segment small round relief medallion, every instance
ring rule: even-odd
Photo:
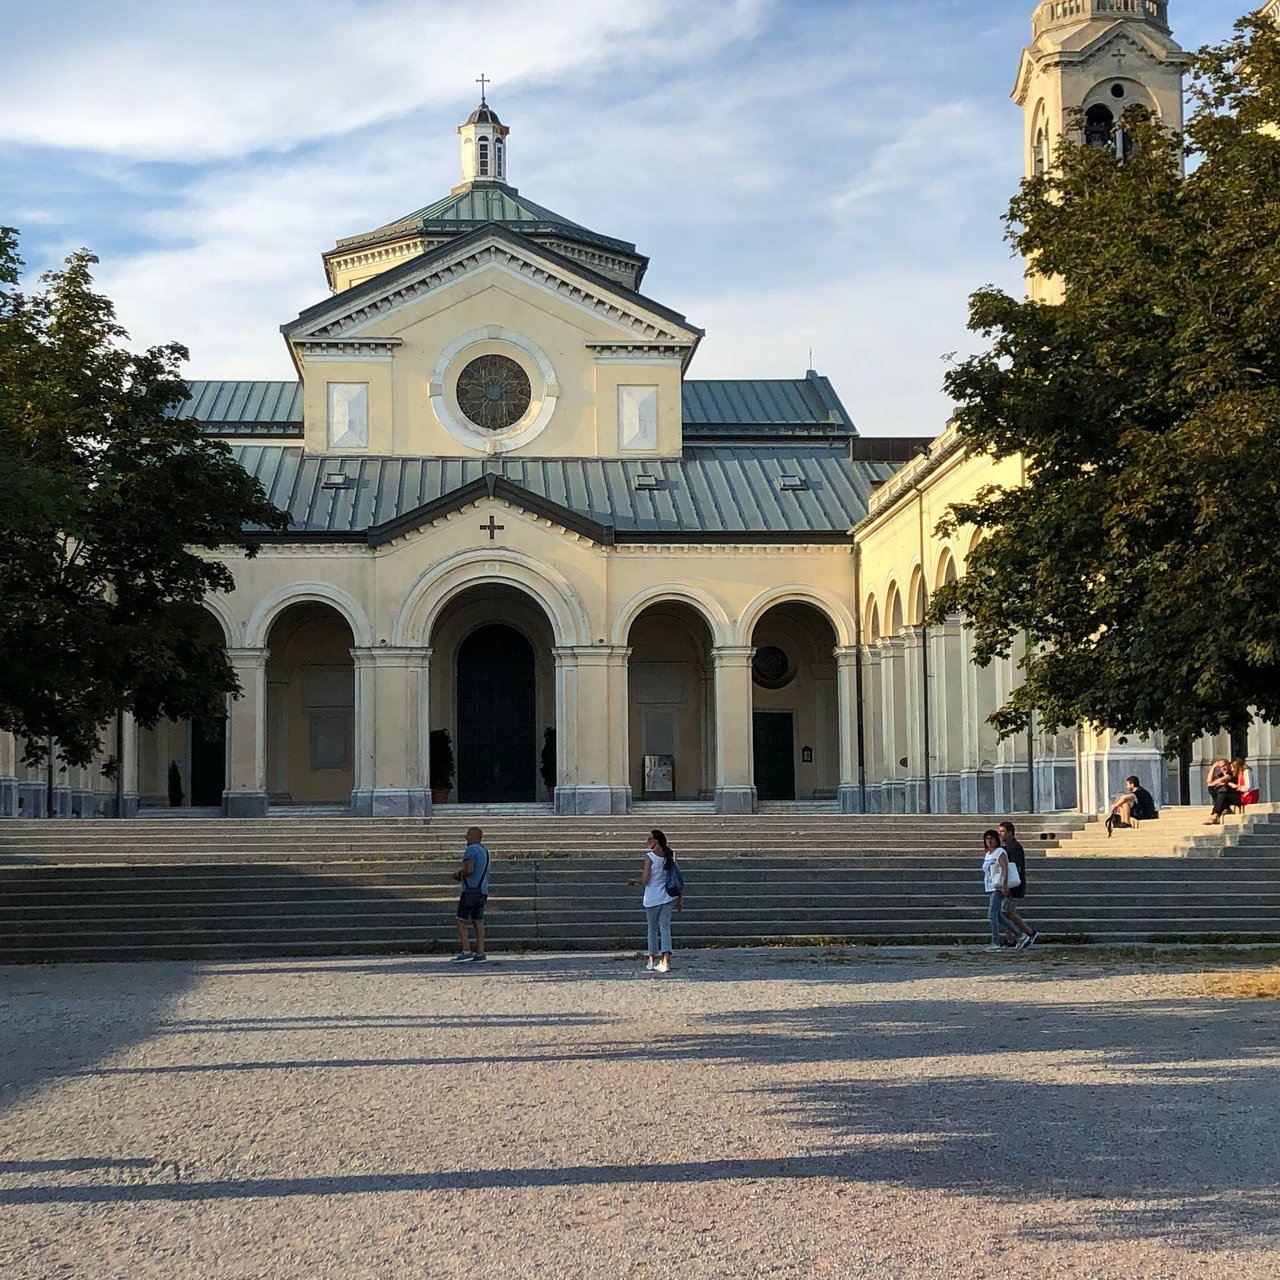
[[[458,406],[469,421],[476,426],[492,432],[505,431],[520,421],[529,409],[531,401],[531,386],[529,377],[519,363],[509,357],[499,354],[486,354],[470,361],[457,376],[456,391]]]

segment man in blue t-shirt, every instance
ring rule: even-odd
[[[489,890],[490,854],[482,842],[482,830],[474,825],[465,832],[467,843],[460,866],[451,876],[461,884],[461,893],[457,910],[456,924],[461,950],[452,960],[456,963],[470,962],[477,963],[486,962],[483,916]],[[468,930],[469,922],[475,932],[475,949],[472,951]]]

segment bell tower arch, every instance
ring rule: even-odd
[[[1168,21],[1168,0],[1040,0],[1032,16],[1032,42],[1024,49],[1012,97],[1025,114],[1024,171],[1028,177],[1051,170],[1058,137],[1069,127],[1071,112],[1080,111],[1084,118],[1083,140],[1091,145],[1124,148],[1124,139],[1118,129],[1127,108],[1142,107],[1175,131],[1183,126],[1183,81],[1191,59],[1173,37]]]
[[[1032,42],[1024,49],[1011,97],[1024,113],[1024,173],[1028,178],[1050,172],[1059,138],[1072,125],[1073,111],[1082,116],[1082,140],[1091,146],[1114,148],[1122,157],[1128,144],[1122,125],[1125,112],[1134,106],[1145,110],[1174,131],[1183,127],[1183,81],[1191,60],[1172,35],[1168,20],[1168,0],[1039,0],[1032,15]],[[1029,276],[1031,295],[1042,300],[1053,300],[1053,283],[1033,272]]]

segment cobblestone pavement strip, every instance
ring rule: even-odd
[[[1223,1276],[1272,1280],[1280,1273],[1279,1006],[1211,995],[1202,973],[1098,960],[926,950],[825,952],[792,950],[679,952],[671,975],[648,975],[631,955],[495,956],[487,967],[453,966],[435,957],[0,968],[0,1275],[6,1280],[461,1277],[670,1277],[1101,1278]]]

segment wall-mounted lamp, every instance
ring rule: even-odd
[[[814,754],[812,746],[804,746],[801,751],[801,762],[805,764],[813,764]]]

